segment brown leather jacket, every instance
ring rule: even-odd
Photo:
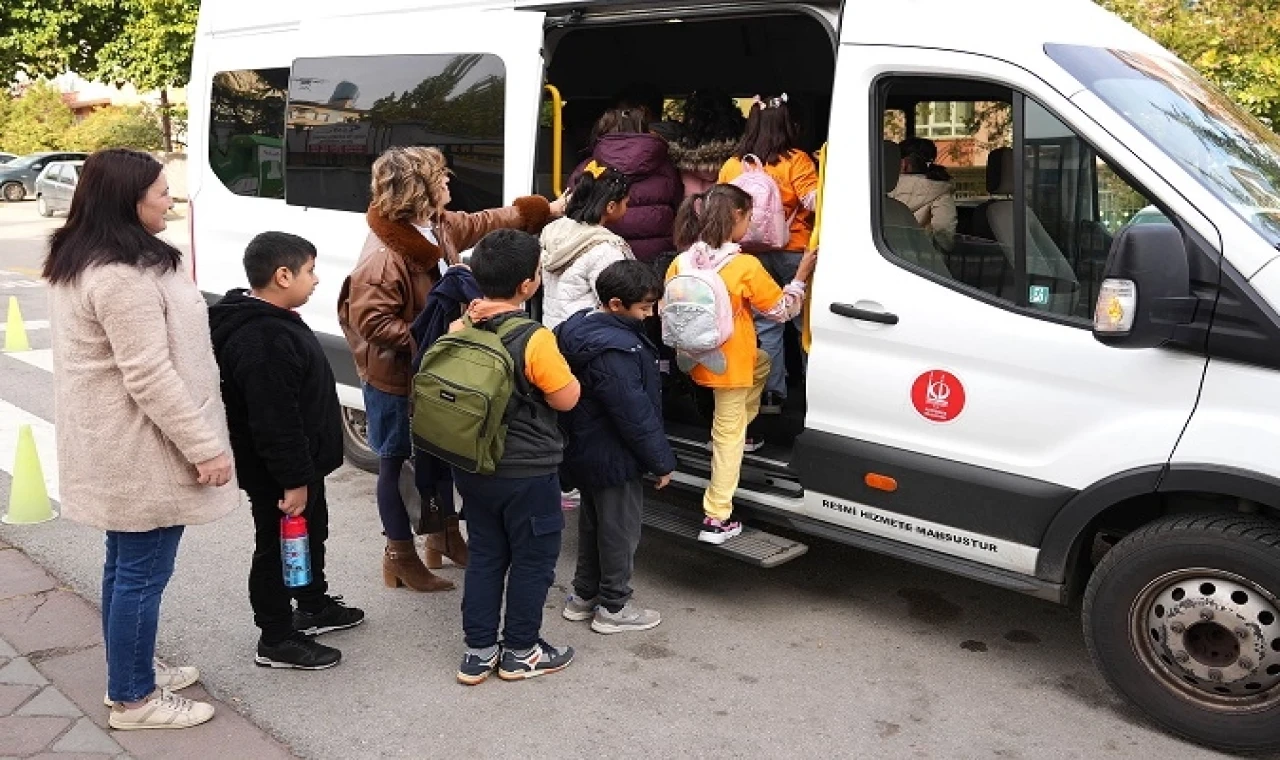
[[[439,278],[438,262],[458,263],[460,252],[474,246],[489,230],[513,227],[537,234],[550,217],[549,201],[539,196],[517,197],[513,206],[474,213],[445,212],[434,228],[440,245],[432,245],[410,222],[390,220],[370,209],[366,216],[370,231],[354,269],[343,283],[338,300],[339,323],[350,346],[361,381],[389,394],[406,396],[409,392],[412,371],[410,364],[416,349],[409,328],[424,305],[430,289]]]

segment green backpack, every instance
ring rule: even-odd
[[[476,325],[464,316],[465,328],[442,336],[427,350],[413,379],[411,421],[413,442],[419,448],[456,467],[472,473],[493,474],[503,455],[510,415],[521,396],[515,375],[519,364],[513,359],[512,352],[521,353],[539,323],[527,318],[514,316],[502,320],[495,330],[487,321]]]

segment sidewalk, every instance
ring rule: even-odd
[[[200,757],[281,759],[295,757],[290,751],[225,704],[209,697],[200,684],[182,691],[183,696],[212,702],[218,711],[212,722],[184,730],[114,731],[106,727],[108,709],[102,704],[106,679],[99,610],[57,582],[19,550],[0,540],[0,758],[145,758]]]

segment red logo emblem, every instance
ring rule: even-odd
[[[964,387],[956,376],[946,371],[934,369],[921,374],[914,382],[911,391],[912,403],[920,415],[932,422],[948,422],[959,416],[964,409],[966,397]]]

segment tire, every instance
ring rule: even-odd
[[[1111,686],[1164,728],[1198,742],[1235,751],[1260,751],[1280,747],[1280,522],[1232,514],[1164,517],[1125,537],[1104,556],[1090,579],[1083,603],[1083,630],[1091,658]]]
[[[43,217],[52,217],[54,212],[49,206],[44,196],[42,195],[37,197],[37,212]]]
[[[0,194],[7,202],[18,202],[23,200],[26,196],[26,190],[20,182],[13,182],[4,185],[0,190]]]
[[[354,466],[365,471],[376,474],[379,468],[379,457],[367,444],[365,414],[362,410],[343,407],[342,412],[343,446],[345,458]]]

